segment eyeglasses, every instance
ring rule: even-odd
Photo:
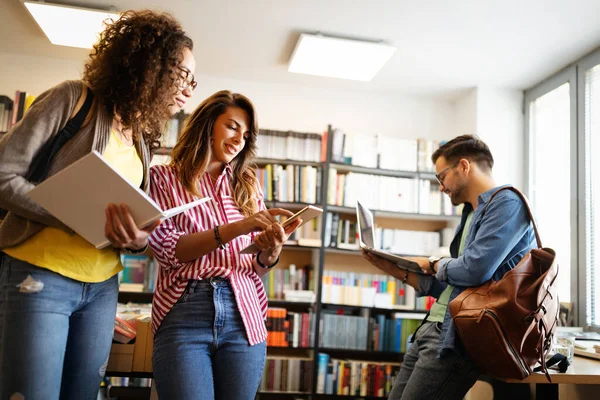
[[[460,161],[459,161],[454,164],[442,170],[439,174],[435,174],[435,176],[440,185],[442,185],[443,187],[444,183],[443,182],[447,174],[447,171],[456,167],[460,164]]]
[[[182,80],[180,84],[181,89],[184,90],[190,88],[190,86],[193,91],[196,88],[198,83],[195,79],[194,74],[187,70],[181,67],[177,68],[183,73],[179,75]]]

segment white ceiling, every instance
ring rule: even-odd
[[[145,8],[161,9],[173,13],[195,41],[196,73],[238,79],[319,87],[451,98],[466,89],[480,85],[516,89],[526,89],[600,45],[600,0],[433,0],[425,1],[403,0],[390,1],[382,0],[168,0],[75,0],[71,2],[57,0],[48,2],[94,7],[114,6],[118,10]],[[292,74],[287,72],[287,64],[299,32],[318,32],[337,35],[382,40],[397,47],[398,51],[373,80],[367,83]],[[0,0],[0,52],[15,53],[81,60],[85,60],[88,51],[51,45],[19,0]]]

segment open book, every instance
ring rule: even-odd
[[[66,225],[72,229],[90,243],[100,250],[110,244],[104,234],[106,215],[105,211],[109,203],[127,205],[138,227],[143,228],[160,219],[167,219],[209,200],[211,198],[203,198],[187,204],[164,211],[143,191],[139,188],[134,186],[109,165],[98,152],[94,151],[44,181],[28,193],[29,197]]]
[[[357,201],[356,211],[357,213],[357,229],[360,248],[379,257],[395,263],[399,268],[420,274],[424,274],[424,273],[416,262],[382,250],[377,249],[375,245],[375,226],[372,212]]]

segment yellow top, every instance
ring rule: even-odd
[[[450,284],[446,284],[448,285],[432,306],[427,321],[434,322],[439,322],[443,323],[444,319],[447,309],[450,297],[454,288],[454,286]],[[467,235],[471,222],[474,212],[470,212],[466,219],[462,234],[461,239],[459,246],[459,256],[462,256],[466,243],[466,239]]]
[[[3,250],[6,254],[34,265],[48,269],[69,278],[88,283],[105,281],[122,270],[119,253],[110,247],[99,250],[76,234],[70,234],[62,230],[50,227],[46,227],[20,245]],[[103,157],[108,163],[135,186],[140,186],[143,179],[143,164],[134,146],[127,146],[118,138],[116,132],[112,131]]]

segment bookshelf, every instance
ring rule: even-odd
[[[341,174],[361,174],[375,177],[398,178],[430,183],[415,185],[417,200],[412,210],[392,210],[371,208],[378,226],[385,229],[437,235],[438,244],[443,230],[448,229],[453,232],[460,219],[459,215],[446,215],[439,190],[439,213],[431,213],[431,207],[422,207],[420,200],[423,193],[434,197],[437,186],[434,173],[423,166],[423,161],[415,162],[414,170],[403,171],[351,165],[334,155],[335,130],[329,126],[323,143],[302,143],[315,140],[315,134],[301,134],[292,132],[262,131],[258,145],[260,158],[256,160],[256,169],[265,197],[265,203],[268,208],[281,207],[295,212],[308,204],[315,204],[325,211],[315,227],[318,231],[318,245],[312,237],[308,246],[301,239],[284,246],[278,267],[268,275],[280,282],[293,282],[288,265],[295,264],[296,270],[305,268],[303,288],[313,290],[316,296],[314,302],[291,302],[281,298],[281,289],[275,297],[268,289],[275,284],[265,282],[269,297],[269,309],[284,309],[288,315],[310,313],[310,345],[294,347],[269,346],[267,352],[267,366],[280,368],[285,359],[302,364],[301,374],[310,373],[309,390],[297,391],[268,390],[262,389],[257,393],[256,399],[322,399],[345,398],[378,399],[383,397],[371,396],[325,394],[318,388],[319,372],[319,354],[327,354],[330,360],[350,360],[379,365],[392,365],[395,372],[404,357],[401,351],[391,351],[383,345],[378,349],[372,348],[376,342],[369,330],[373,329],[372,321],[392,321],[399,326],[398,319],[419,321],[427,311],[415,309],[424,305],[418,305],[412,288],[406,287],[404,303],[342,304],[325,298],[330,287],[324,281],[327,276],[334,275],[338,277],[353,274],[364,276],[383,275],[377,269],[364,260],[358,248],[341,248],[331,242],[331,230],[326,225],[327,214],[338,214],[340,219],[356,222],[355,208],[343,203],[331,204],[330,188],[338,184],[330,180]],[[366,320],[367,345],[360,349],[334,347],[324,344],[324,320],[335,320],[337,316],[348,317],[347,321]],[[425,251],[399,252],[400,255],[428,256],[434,253]],[[151,300],[151,294],[136,294],[131,297],[132,301]],[[290,147],[303,150],[305,160],[297,159],[290,151]],[[273,175],[286,176],[274,192]],[[169,156],[171,148],[160,148],[156,154]],[[395,343],[396,348],[402,348],[401,342],[406,340],[405,332]],[[315,187],[313,197],[304,192]],[[405,324],[413,331],[417,323]],[[179,128],[185,116],[179,116]],[[302,182],[294,187],[288,187],[295,182]],[[271,139],[273,143],[268,143],[263,135]],[[341,340],[342,332],[335,340]],[[278,153],[286,157],[277,158]],[[365,331],[364,321],[361,330]]]

